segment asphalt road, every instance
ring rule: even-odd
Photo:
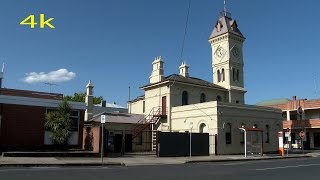
[[[183,179],[204,180],[208,179],[223,180],[245,180],[250,179],[267,180],[288,179],[292,180],[299,179],[307,180],[312,179],[319,179],[320,171],[320,158],[304,158],[302,159],[270,160],[258,161],[236,162],[204,163],[176,165],[147,166],[119,167],[120,166],[96,167],[45,167],[23,168],[0,168],[0,180],[65,180],[69,179],[82,180],[101,180],[105,179],[116,180],[126,180],[130,179],[149,180],[162,180],[173,179],[178,180]]]

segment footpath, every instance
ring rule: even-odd
[[[304,154],[290,154],[287,156],[271,155],[255,156],[251,156],[245,157],[242,155],[230,155],[208,156],[181,157],[157,157],[152,155],[142,156],[133,156],[111,157],[104,157],[103,164],[101,158],[85,157],[0,157],[0,167],[22,167],[53,166],[118,166],[126,166],[161,165],[178,164],[193,163],[216,162],[241,161],[269,160],[279,159],[297,158],[301,158],[316,157],[320,156],[320,152],[318,151],[316,152],[311,152]]]

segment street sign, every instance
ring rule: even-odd
[[[106,121],[106,115],[101,115],[101,123],[105,123]]]
[[[300,116],[301,115],[303,114],[303,110],[301,106],[298,106],[297,108],[297,112]]]
[[[285,137],[288,138],[290,137],[291,132],[289,131],[290,132],[285,132]]]
[[[305,135],[304,131],[300,131],[299,135],[301,137],[299,138],[304,138]]]

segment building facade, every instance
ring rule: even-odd
[[[160,117],[152,122],[152,127],[154,131],[182,132],[190,131],[204,133],[209,133],[210,154],[238,154],[243,153],[244,146],[243,139],[243,132],[238,128],[259,128],[264,134],[265,138],[260,140],[261,147],[263,148],[263,152],[275,152],[278,148],[277,132],[282,130],[281,112],[273,108],[254,106],[245,104],[244,74],[243,45],[245,39],[238,27],[236,22],[229,13],[223,12],[217,21],[209,39],[212,51],[212,82],[190,76],[188,65],[184,63],[179,67],[180,73],[167,76],[164,75],[164,61],[161,57],[157,57],[152,63],[152,72],[150,78],[150,83],[140,88],[144,91],[144,95],[130,101],[128,107],[129,113],[143,114],[147,117],[151,116]],[[152,150],[156,150],[155,145]],[[147,122],[151,120],[146,119]]]
[[[128,114],[128,109],[122,107],[114,104],[108,104],[103,101],[101,105],[98,106],[93,104],[93,91],[94,85],[90,80],[87,86],[86,102],[87,108],[85,114],[85,120],[83,134],[83,149],[91,151],[94,153],[101,153],[101,149],[104,151],[105,155],[129,153],[134,152],[146,152],[151,151],[152,146],[151,133],[151,126],[146,124],[141,121],[144,117],[143,115],[139,114]],[[144,127],[143,132],[137,135],[136,135],[134,131],[136,128],[140,129],[140,125]],[[106,121],[103,128],[101,122],[101,115],[105,115]],[[102,145],[102,136],[103,138],[104,145]]]
[[[32,150],[49,148],[52,144],[50,138],[50,132],[45,130],[44,123],[46,111],[57,108],[63,98],[63,94],[58,94],[21,90],[0,88],[0,147],[3,151],[8,150],[27,150],[32,149]],[[72,108],[72,132],[68,142],[70,146],[82,148],[82,133],[84,117],[85,103],[79,103],[71,102],[70,104]]]
[[[291,130],[291,143],[293,148],[301,148],[301,139],[299,135],[302,130],[304,133],[304,138],[302,138],[305,149],[320,149],[320,100],[318,99],[309,100],[305,99],[298,99],[294,95],[290,101],[288,98],[286,102],[281,102],[274,104],[271,102],[268,104],[264,104],[267,106],[280,109],[282,110],[283,123],[283,127],[284,131]]]

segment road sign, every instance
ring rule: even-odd
[[[290,137],[290,133],[292,132],[288,131],[290,132],[285,132],[285,137],[288,137],[286,138]]]
[[[105,123],[106,121],[106,115],[101,115],[101,123]]]
[[[305,135],[304,131],[300,131],[299,135],[301,137],[299,138],[304,138]]]
[[[303,110],[301,106],[298,106],[297,108],[297,112],[300,116],[301,115],[303,114]]]

